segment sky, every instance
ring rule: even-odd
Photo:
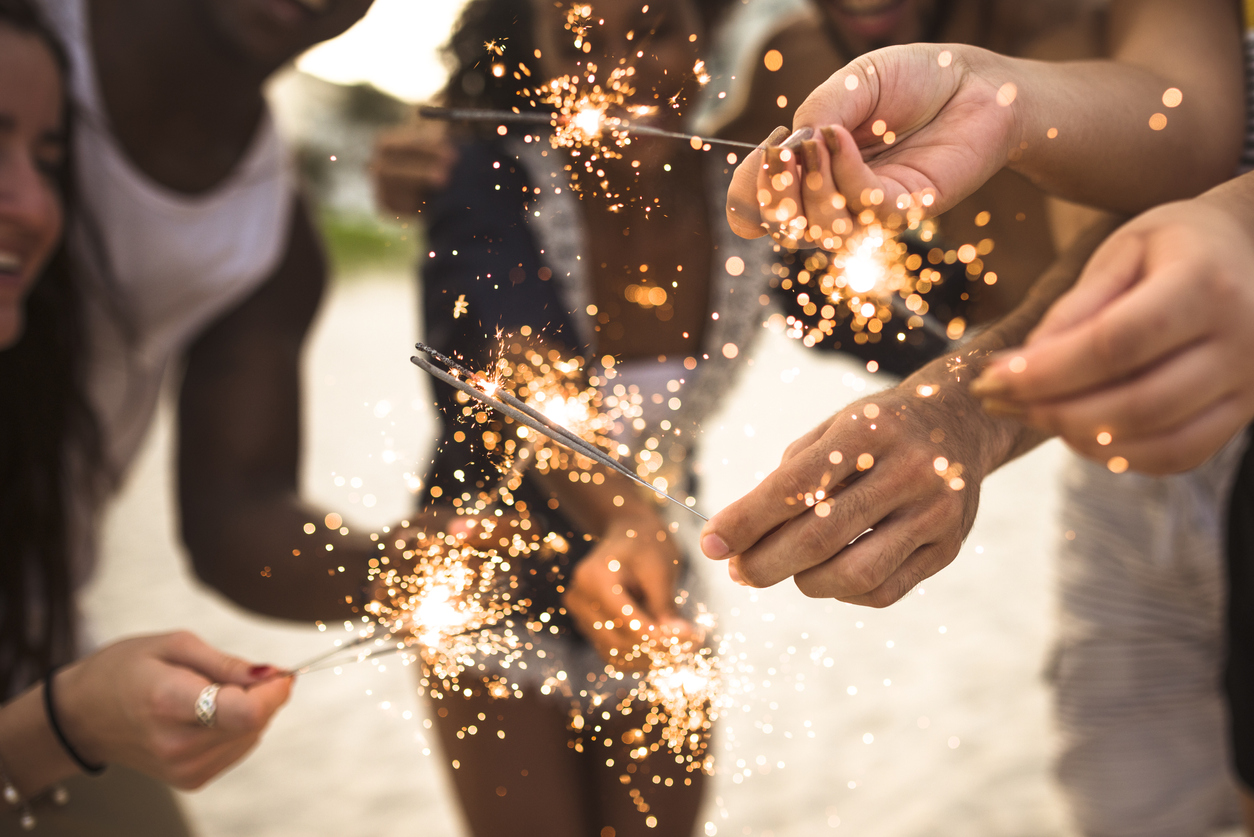
[[[372,8],[358,24],[339,37],[311,49],[296,61],[300,70],[336,83],[347,84],[367,82],[399,98],[412,102],[426,100],[442,86],[445,72],[437,51],[447,37],[465,0],[376,0]]]

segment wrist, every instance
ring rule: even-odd
[[[51,786],[80,772],[77,767],[61,747],[48,724],[42,701],[42,685],[37,685],[29,689],[0,708],[0,758],[4,759],[11,780],[22,797],[28,800],[40,794]]]
[[[969,479],[979,481],[1015,456],[1023,444],[1023,435],[1029,431],[1025,426],[1011,418],[990,415],[983,407],[980,400],[969,392],[970,382],[978,378],[989,355],[981,352],[979,357],[960,357],[960,362],[952,363],[953,356],[944,357],[926,366],[904,381],[902,385],[910,396],[921,402],[921,408],[935,417],[935,421],[927,421],[932,440],[941,444],[962,463]]]
[[[46,719],[52,732],[67,755],[81,771],[93,775],[99,774],[105,768],[105,757],[92,724],[83,682],[83,665],[81,661],[50,672],[42,687]]]
[[[1032,87],[1032,74],[1027,71],[1029,62],[986,49],[969,45],[953,45],[946,48],[956,49],[968,73],[980,79],[993,91],[994,106],[1006,114],[1005,129],[1002,136],[1001,163],[998,167],[1015,164],[1023,157],[1026,139],[1033,134],[1036,114],[1029,108],[1025,108],[1024,103],[1035,99],[1035,91]]]

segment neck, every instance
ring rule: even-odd
[[[122,76],[135,92],[130,99],[149,103],[154,118],[171,121],[198,115],[207,123],[255,117],[262,85],[272,68],[260,67],[243,55],[222,35],[202,4],[191,0],[91,0],[93,40],[102,74]]]
[[[268,71],[245,57],[222,35],[200,1],[194,0],[91,0],[91,39],[103,102],[116,138],[134,164],[154,180],[174,190],[194,194],[214,187],[234,169],[245,151],[265,108],[261,88]]]

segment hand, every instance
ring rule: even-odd
[[[273,678],[277,671],[269,666],[255,666],[210,647],[190,633],[182,632],[119,641],[57,673],[55,700],[68,739],[91,762],[123,764],[181,789],[197,789],[251,750],[276,710],[290,697],[291,677]],[[193,708],[201,690],[211,683],[223,684],[217,696],[216,725],[207,728],[198,721]]]
[[[410,123],[382,131],[377,138],[370,168],[374,176],[376,199],[381,208],[400,215],[413,215],[419,213],[429,195],[446,187],[456,159],[456,151],[450,141],[445,123],[416,119]]]
[[[1157,474],[1183,471],[1203,463],[1254,418],[1254,280],[1250,276],[1254,250],[1248,230],[1223,209],[1204,198],[1161,206],[1134,219],[1111,236],[1090,259],[1075,287],[1057,301],[1020,349],[1001,353],[971,389],[985,399],[986,408],[1062,438],[1081,455],[1121,467]]]
[[[869,209],[880,219],[913,206],[933,215],[945,211],[973,192],[1005,164],[1018,146],[1020,129],[1009,65],[997,54],[964,45],[913,44],[883,48],[859,57],[814,90],[794,113],[794,128],[824,129],[824,147],[781,160],[762,150],[751,152],[737,168],[728,196],[727,216],[732,229],[743,238],[755,238],[786,225],[792,232],[849,218]],[[792,177],[770,182],[781,171],[790,171]],[[787,211],[786,197],[793,201],[793,213]],[[832,195],[843,196],[844,201],[832,204]],[[799,225],[793,218],[805,216]]]
[[[900,599],[915,585],[951,563],[974,521],[982,478],[1007,456],[1014,440],[1006,426],[982,416],[977,404],[952,377],[938,383],[925,383],[928,368],[897,387],[854,403],[788,446],[780,466],[747,495],[715,515],[702,530],[701,548],[710,559],[728,559],[732,580],[755,587],[767,587],[791,576],[803,594],[882,608]]]
[[[648,509],[645,514],[612,521],[595,548],[577,564],[564,597],[565,606],[578,627],[606,661],[624,670],[647,668],[648,660],[637,653],[646,639],[668,633],[691,639],[696,635],[696,628],[678,615],[674,599],[681,555],[659,515]]]

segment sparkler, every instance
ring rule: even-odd
[[[371,579],[381,593],[364,609],[388,630],[388,636],[406,635],[404,647],[414,647],[434,680],[446,689],[457,690],[462,673],[481,664],[483,656],[500,656],[504,668],[521,655],[522,642],[512,629],[509,619],[531,603],[511,593],[517,582],[508,581],[511,563],[494,551],[482,551],[467,544],[464,538],[442,534],[421,537],[407,545],[400,560],[413,563],[399,566],[384,557],[371,571]],[[429,681],[424,683],[436,694],[436,682]],[[496,522],[486,519],[484,527],[493,527]]]
[[[622,475],[652,492],[704,520],[709,520],[694,508],[652,485],[617,460],[527,403],[522,401],[497,383],[485,381],[475,373],[423,343],[417,343],[416,348],[434,358],[458,374],[451,374],[421,357],[410,357],[412,362],[435,377],[506,416],[564,447]]]
[[[962,334],[957,321],[947,326],[930,313],[924,296],[940,278],[939,273],[923,265],[922,256],[911,254],[894,232],[875,222],[843,238],[833,234],[823,241],[829,252],[817,251],[809,255],[794,278],[785,278],[781,285],[786,290],[796,287],[798,303],[808,317],[819,313],[821,318],[817,326],[805,333],[801,320],[790,316],[786,322],[789,335],[813,346],[832,333],[836,323],[838,306],[848,309],[856,341],[863,342],[883,331],[885,323],[893,316],[901,318],[909,328],[919,328],[946,343],[956,343]]]
[[[719,659],[712,648],[693,641],[681,641],[677,636],[658,641],[650,641],[640,651],[650,660],[650,668],[624,704],[638,698],[651,706],[645,725],[651,728],[660,727],[660,739],[676,756],[687,752],[685,759],[689,770],[710,769],[705,757],[712,725],[717,720],[722,701],[722,679]]]
[[[685,140],[698,149],[705,145],[741,148],[756,150],[762,145],[672,131],[642,124],[619,117],[608,117],[602,108],[588,104],[571,115],[563,115],[556,112],[519,112],[501,110],[420,106],[417,113],[424,118],[460,122],[490,122],[555,127],[572,126],[583,137],[599,137],[603,132],[620,133],[625,137],[631,134]]]

